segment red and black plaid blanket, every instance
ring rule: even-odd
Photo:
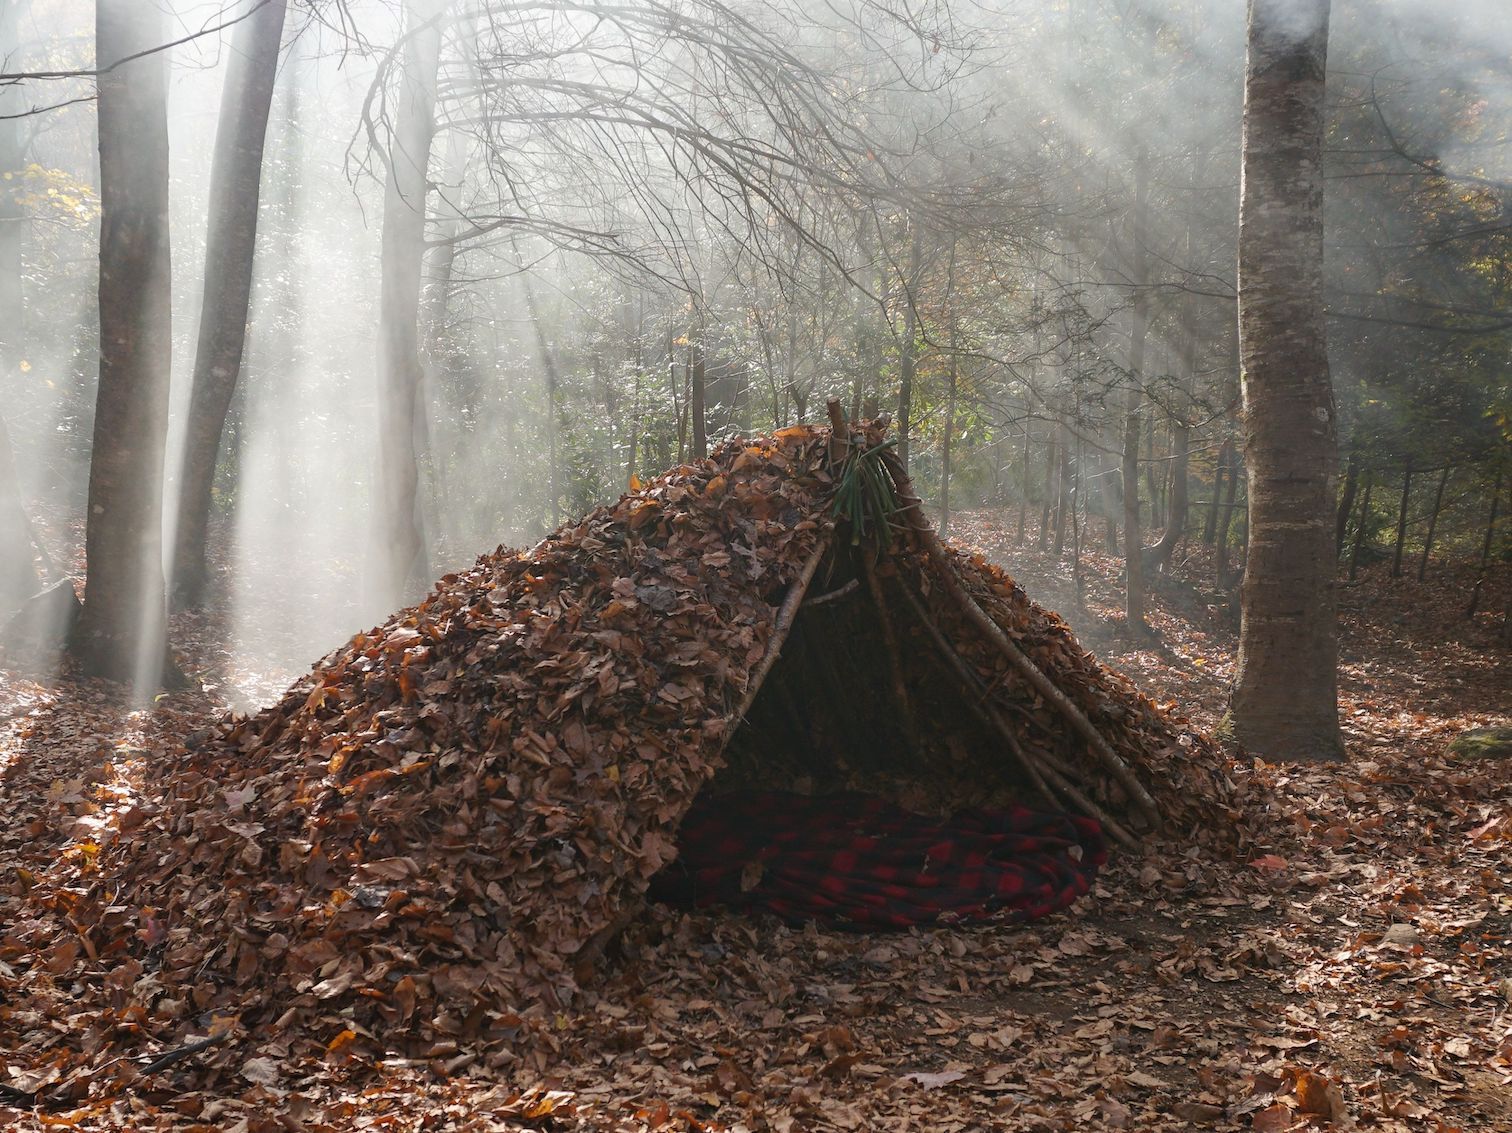
[[[1005,810],[966,810],[943,822],[905,811],[874,797],[856,794],[809,797],[781,791],[698,799],[684,820],[679,837],[679,859],[652,878],[650,897],[682,908],[720,905],[775,914],[791,924],[812,920],[839,927],[869,930],[988,920],[1027,921],[1063,908],[1085,893],[1107,854],[1099,824],[1088,818],[1016,807]]]

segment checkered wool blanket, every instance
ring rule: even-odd
[[[769,912],[792,924],[813,920],[838,927],[869,930],[989,920],[1028,921],[1061,909],[1086,892],[1107,855],[1099,824],[1084,817],[1022,809],[962,811],[948,820],[930,819],[859,793],[812,797],[776,791],[699,799],[682,822],[678,860],[652,878],[650,897],[681,907],[729,906],[740,910]]]

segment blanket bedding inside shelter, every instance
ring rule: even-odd
[[[1101,829],[1092,819],[1019,807],[997,810],[965,810],[944,821],[911,813],[870,795],[846,794],[809,797],[788,792],[770,791],[699,798],[681,825],[678,860],[652,878],[650,897],[668,904],[698,908],[721,905],[748,912],[769,912],[792,924],[808,921],[860,930],[899,929],[923,925],[991,920],[1027,921],[1064,908],[1085,892],[1107,856]]]

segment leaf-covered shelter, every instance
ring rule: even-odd
[[[102,859],[100,899],[133,912],[114,916],[116,963],[196,973],[196,1009],[238,1014],[249,1025],[302,1018],[327,1042],[512,1035],[526,1018],[570,1004],[608,941],[635,915],[650,880],[675,854],[679,824],[701,793],[787,787],[814,794],[857,788],[924,810],[1018,798],[1094,816],[1117,842],[1132,843],[1153,832],[1222,831],[1237,812],[1237,791],[1217,750],[1079,647],[1062,620],[1034,605],[1003,570],[938,542],[879,424],[850,427],[832,406],[833,427],[797,427],[724,445],[709,459],[682,466],[560,529],[524,554],[501,549],[444,578],[424,600],[326,656],[273,707],[227,724],[168,773],[164,804],[125,816],[131,834]]]

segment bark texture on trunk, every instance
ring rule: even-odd
[[[161,53],[110,66],[165,41],[162,16],[137,0],[99,0],[96,9],[101,216],[99,285],[100,359],[89,479],[86,536],[87,579],[85,603],[74,644],[86,674],[132,683],[140,696],[157,688],[166,658],[166,602],[161,525],[162,493],[171,355],[170,314],[169,178],[165,61]]]
[[[1322,311],[1323,223],[1322,141],[1329,0],[1251,0],[1249,7],[1239,242],[1239,317],[1249,517],[1240,642],[1230,719],[1234,737],[1248,749],[1272,759],[1330,759],[1342,757],[1337,708],[1337,646],[1334,537],[1337,467],[1336,423]]]
[[[172,597],[178,606],[200,606],[207,580],[207,531],[215,473],[225,424],[242,366],[253,274],[263,156],[287,4],[285,0],[270,0],[239,22],[233,36],[211,170],[209,222],[199,336],[189,404],[174,543]],[[243,0],[242,10],[257,0]]]
[[[420,457],[416,450],[423,374],[419,348],[420,292],[425,235],[428,170],[434,131],[434,100],[442,35],[441,20],[445,0],[406,0],[406,38],[399,56],[401,72],[398,101],[389,144],[383,220],[378,373],[377,531],[382,542],[375,559],[379,572],[376,597],[393,606],[415,597],[428,584],[431,574],[419,505]]]

